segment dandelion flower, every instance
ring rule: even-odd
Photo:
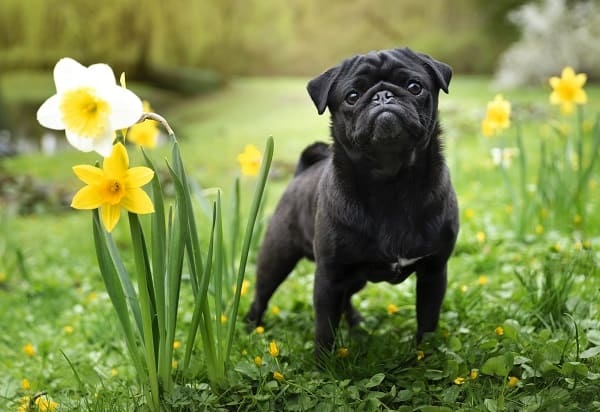
[[[23,348],[23,351],[27,356],[32,357],[36,354],[36,352],[35,348],[31,343],[27,343]]]
[[[271,313],[276,316],[278,316],[280,313],[280,308],[277,306],[273,306],[271,310]]]
[[[116,130],[128,127],[136,123],[142,114],[142,102],[134,93],[117,85],[112,69],[107,64],[97,64],[87,67],[70,58],[63,58],[56,63],[54,70],[54,80],[57,93],[46,100],[39,108],[37,114],[38,121],[42,126],[56,130],[65,130],[66,137],[69,143],[77,149],[86,152],[95,151],[105,157],[110,155]]]
[[[263,326],[257,326],[255,330],[256,333],[260,335],[262,335],[263,334],[265,330]]]
[[[483,275],[482,275],[478,277],[478,281],[477,281],[479,286],[483,286],[487,285],[488,281],[487,277]]]
[[[349,354],[350,352],[348,348],[346,347],[340,347],[336,352],[337,357],[342,358],[346,358]]]
[[[261,153],[255,146],[251,145],[246,145],[244,151],[237,156],[237,160],[241,167],[242,174],[248,176],[254,176],[258,175],[259,170],[262,157]]]
[[[565,67],[562,71],[560,78],[555,76],[550,78],[549,82],[553,90],[550,96],[550,103],[553,105],[560,105],[560,109],[563,114],[567,115],[573,112],[575,104],[583,105],[587,103],[587,95],[583,87],[587,81],[587,77],[585,73],[576,74],[572,67]]]
[[[508,386],[512,388],[513,387],[517,386],[518,382],[519,384],[519,380],[518,378],[514,376],[510,376],[508,379]]]
[[[181,346],[181,342],[177,340],[176,339],[173,343],[173,349],[176,350],[180,348]]]
[[[509,101],[503,99],[502,95],[498,93],[492,101],[488,103],[485,117],[482,123],[482,135],[490,137],[507,128],[510,127],[510,123],[511,105]]]
[[[257,356],[254,358],[254,362],[257,367],[262,367],[262,358],[261,356]]]
[[[21,388],[23,391],[27,391],[27,390],[31,389],[31,385],[29,380],[25,378],[21,380]]]
[[[388,314],[391,315],[392,315],[398,312],[398,307],[394,304],[388,304],[386,309]]]
[[[475,215],[475,211],[473,209],[469,208],[468,208],[466,209],[465,210],[465,216],[467,220],[472,220]]]
[[[284,375],[281,373],[277,371],[275,371],[274,373],[273,371],[273,376],[277,381],[281,383],[284,379]]]
[[[279,354],[279,348],[276,342],[274,340],[269,343],[269,348],[268,350],[271,356],[273,357],[277,357]]]
[[[102,220],[107,231],[111,232],[119,221],[121,208],[124,208],[130,212],[138,214],[145,214],[154,212],[153,204],[149,197],[141,188],[153,178],[154,173],[150,168],[144,167],[129,168],[129,160],[126,149],[120,142],[113,147],[112,153],[104,159],[102,169],[88,165],[73,166],[73,170],[79,179],[88,184],[75,194],[71,206],[76,209],[86,210],[100,208]]]
[[[499,336],[503,336],[504,334],[504,330],[502,326],[498,326],[495,330],[495,333]]]
[[[224,324],[227,322],[228,318],[225,314],[222,314],[220,318],[221,323]]]
[[[484,243],[486,240],[486,236],[485,232],[482,231],[478,231],[476,234],[476,238],[479,243]]]
[[[67,325],[63,328],[64,333],[67,334],[72,334],[74,330],[73,326]]]

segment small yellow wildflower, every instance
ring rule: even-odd
[[[466,293],[468,290],[468,286],[464,284],[460,286],[460,289],[462,293]]]
[[[240,292],[240,296],[246,296],[250,285],[250,283],[248,280],[244,280],[242,283],[241,291]],[[232,289],[235,294],[237,291],[237,287],[235,284]]]
[[[264,333],[265,330],[263,326],[257,326],[255,330],[256,333],[260,335]]]
[[[349,354],[350,352],[348,348],[346,347],[340,347],[336,352],[337,357],[342,358],[346,358]]]
[[[508,386],[511,387],[515,387],[519,383],[519,379],[518,378],[514,376],[510,376],[508,379]]]
[[[417,354],[417,360],[419,361],[424,359],[425,357],[425,355],[423,351],[418,351]]]
[[[242,174],[248,176],[257,176],[260,169],[260,165],[262,157],[261,153],[255,146],[251,145],[246,145],[244,151],[237,156],[237,160],[241,167]]]
[[[587,95],[583,87],[587,80],[587,75],[583,73],[576,74],[572,67],[565,67],[562,71],[560,78],[555,76],[550,78],[549,82],[553,90],[550,96],[550,103],[553,105],[560,105],[561,112],[566,115],[572,113],[574,108],[575,104],[583,105],[587,103]]]
[[[36,354],[36,352],[35,348],[31,343],[27,343],[23,348],[23,351],[27,356],[32,357]]]
[[[398,308],[395,304],[389,303],[391,304],[388,304],[386,309],[388,314],[391,315],[392,315],[398,312]]]
[[[280,308],[277,306],[273,306],[271,310],[271,313],[276,316],[278,316],[280,313]]]
[[[576,250],[581,250],[583,249],[583,245],[581,241],[578,240],[574,242],[573,248]]]
[[[498,326],[495,330],[495,333],[499,336],[503,336],[504,334],[504,330],[502,326]]]
[[[587,240],[583,242],[583,248],[587,250],[591,249],[591,241],[589,240]]]
[[[25,378],[21,380],[21,388],[23,391],[27,391],[27,390],[31,389],[31,385],[29,380]]]
[[[59,405],[58,403],[53,401],[49,399],[45,396],[40,396],[35,399],[34,403],[37,408],[38,412],[55,412]]]
[[[479,243],[484,243],[486,240],[486,236],[485,232],[482,231],[478,231],[476,234],[476,238]]]
[[[465,216],[467,220],[472,220],[475,215],[475,211],[472,209],[469,208],[465,209]]]
[[[483,286],[487,285],[488,281],[488,278],[486,276],[482,275],[480,275],[477,282],[479,286]]]
[[[257,356],[254,358],[254,362],[257,367],[262,367],[262,358],[261,356]]]
[[[538,224],[537,226],[536,224],[535,233],[538,235],[540,235],[544,233],[544,227],[542,225]]]
[[[221,323],[224,324],[227,322],[228,318],[225,314],[222,314],[220,318]]]
[[[479,370],[477,369],[472,369],[469,374],[469,378],[472,380],[474,380],[478,377],[479,373]]]
[[[88,184],[75,194],[71,206],[76,209],[87,210],[101,208],[101,218],[108,233],[113,230],[120,218],[121,206],[132,213],[145,214],[155,212],[151,199],[141,187],[149,182],[154,177],[154,172],[149,167],[137,167],[129,168],[129,159],[126,149],[120,142],[113,147],[111,154],[104,159],[102,169],[89,165],[82,165],[74,166],[73,170],[79,179]]]
[[[181,342],[177,340],[176,339],[173,343],[173,349],[177,350],[178,349],[181,347]]]
[[[457,385],[461,385],[465,382],[465,378],[461,377],[456,377],[458,378],[455,378],[453,382]]]
[[[575,216],[573,218],[573,222],[576,226],[577,225],[581,224],[583,219],[581,215],[577,214],[575,214]]]
[[[111,371],[111,376],[114,377],[118,375],[118,370],[116,368],[112,368]]]
[[[271,356],[273,357],[277,357],[279,354],[279,348],[276,342],[274,340],[269,343],[269,348],[268,350]]]
[[[281,383],[284,379],[284,375],[281,373],[277,371],[275,371],[274,373],[273,371],[273,376],[277,381]]]
[[[74,330],[74,329],[71,325],[68,325],[64,326],[63,330],[65,334],[72,334]]]
[[[507,128],[510,127],[510,121],[511,105],[508,101],[503,99],[502,95],[498,93],[492,101],[488,103],[485,117],[482,123],[482,134],[485,136],[490,137]]]
[[[177,369],[178,367],[178,362],[177,360],[173,360],[172,363],[172,369]]]

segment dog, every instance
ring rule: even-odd
[[[447,93],[452,71],[449,65],[407,48],[401,48],[353,56],[308,82],[307,90],[320,115],[330,110],[332,143],[315,142],[303,151],[293,179],[284,192],[269,222],[258,257],[255,295],[246,318],[250,327],[259,326],[270,298],[302,257],[316,262],[313,300],[315,313],[315,351],[331,352],[342,315],[353,327],[363,319],[351,303],[351,296],[370,282],[386,281],[396,285],[416,271],[416,338],[419,343],[425,333],[436,329],[447,284],[447,262],[453,250],[459,229],[457,200],[443,155],[438,118],[438,97],[440,89]]]

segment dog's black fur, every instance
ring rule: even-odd
[[[417,339],[436,328],[447,282],[447,261],[453,249],[458,231],[458,209],[455,195],[443,157],[437,111],[439,89],[447,92],[452,69],[445,64],[406,48],[374,52],[350,58],[309,82],[308,91],[320,114],[330,108],[333,144],[315,143],[303,151],[294,177],[282,197],[269,223],[258,259],[255,297],[247,317],[250,325],[260,324],[270,297],[303,256],[316,261],[314,303],[316,322],[316,350],[329,351],[332,347],[342,313],[352,326],[362,319],[351,303],[351,296],[369,281],[399,283],[415,271],[417,275],[416,307],[417,317]]]

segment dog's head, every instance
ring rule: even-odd
[[[308,83],[308,91],[320,114],[329,108],[332,118],[334,145],[341,145],[350,158],[368,159],[372,162],[379,163],[384,174],[395,173],[402,167],[414,162],[419,152],[424,150],[437,132],[437,109],[439,89],[447,93],[452,72],[449,66],[426,55],[405,48],[374,52],[355,56],[328,70]]]

